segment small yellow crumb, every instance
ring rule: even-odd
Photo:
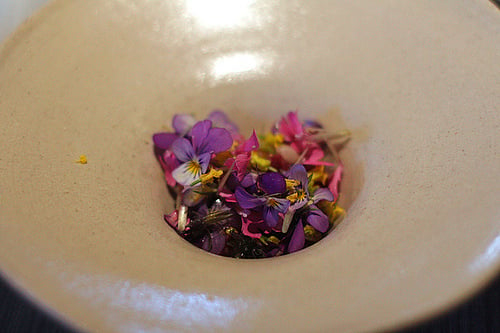
[[[79,159],[74,162],[82,164],[86,164],[88,163],[87,158],[85,155],[80,155]]]

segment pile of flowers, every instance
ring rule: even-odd
[[[171,121],[174,132],[153,134],[153,139],[156,156],[164,172],[166,183],[176,202],[175,210],[163,218],[185,239],[203,249],[216,254],[239,258],[264,258],[295,252],[320,240],[337,224],[344,214],[344,210],[337,205],[343,165],[338,158],[338,151],[349,138],[348,131],[329,133],[316,121],[300,121],[296,112],[289,112],[274,125],[269,133],[258,136],[255,131],[248,137],[243,136],[236,125],[221,111],[214,111],[204,120],[198,121],[190,115],[175,115]]]

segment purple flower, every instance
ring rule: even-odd
[[[294,165],[289,171],[288,176],[299,183],[296,189],[296,193],[292,196],[295,203],[290,208],[284,219],[282,231],[287,232],[296,211],[303,208],[300,212],[297,223],[292,234],[288,247],[290,253],[302,249],[305,243],[305,238],[303,226],[305,222],[324,234],[329,229],[329,219],[315,204],[321,200],[334,201],[333,194],[326,188],[318,188],[311,197],[308,189],[308,185],[309,181],[307,176],[307,172],[303,165]]]
[[[175,132],[176,133],[169,133],[165,132],[157,133],[153,135],[153,140],[155,147],[163,151],[171,148],[174,141],[181,137],[185,136],[191,129],[196,122],[193,116],[187,115],[175,115],[172,120],[172,126]]]
[[[232,145],[232,139],[230,134],[227,130],[220,128],[212,128],[212,122],[208,120],[204,120],[195,124],[188,134],[189,139],[182,137],[177,139],[172,143],[171,148],[175,156],[182,164],[171,173],[175,180],[180,184],[189,186],[194,182],[199,179],[200,175],[207,171],[212,154],[221,152],[229,149]]]
[[[303,207],[307,204],[311,205],[316,203],[322,200],[333,201],[334,199],[333,195],[328,188],[320,188],[315,191],[312,197],[311,197],[308,189],[309,181],[306,169],[303,165],[298,164],[291,167],[288,173],[288,178],[295,180],[299,182],[299,184],[296,188],[296,195],[292,195],[295,202],[290,208],[295,211]]]
[[[299,220],[295,228],[288,245],[288,252],[291,253],[295,252],[303,248],[305,244],[305,236],[303,226],[303,224],[301,220]]]
[[[233,138],[234,139],[240,139],[241,137],[238,126],[230,120],[224,112],[220,110],[215,110],[209,114],[207,118],[207,119],[212,121],[214,127],[215,126],[216,127],[223,128],[229,131]]]
[[[175,114],[172,120],[172,128],[174,129],[174,133],[161,132],[153,135],[153,141],[155,146],[161,150],[166,150],[170,148],[175,140],[181,137],[185,137],[192,129],[197,122],[195,118],[191,115],[181,114]],[[207,118],[212,122],[213,127],[227,129],[233,138],[239,137],[239,128],[232,122],[231,122],[225,113],[219,110],[212,111]]]
[[[236,199],[241,208],[253,210],[260,209],[262,210],[263,219],[266,224],[270,227],[274,227],[278,224],[279,218],[279,213],[286,213],[289,207],[290,202],[286,199],[283,199],[270,196],[255,196],[249,193],[242,187],[238,187],[235,192]]]
[[[267,226],[274,227],[278,224],[279,218],[279,213],[285,214],[290,205],[289,200],[276,197],[276,195],[283,194],[286,190],[286,185],[284,176],[276,172],[267,172],[257,177],[257,187],[265,194],[261,196],[253,195],[249,193],[241,186],[236,188],[235,195],[240,207],[244,209],[258,210],[262,210],[263,219]]]
[[[186,135],[193,127],[196,123],[196,121],[194,117],[190,115],[175,115],[172,120],[172,126],[176,134],[181,137]]]
[[[155,146],[159,149],[163,151],[169,149],[174,141],[179,137],[177,134],[173,133],[157,133],[153,135],[153,142]]]
[[[286,192],[286,183],[283,175],[277,172],[267,172],[258,176],[257,185],[264,193],[269,194],[280,194]]]

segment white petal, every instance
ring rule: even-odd
[[[188,162],[182,164],[173,171],[172,174],[173,178],[180,184],[185,186],[190,185],[200,177],[201,173],[199,172],[195,174],[191,173],[188,169],[191,162],[192,161],[188,161]]]

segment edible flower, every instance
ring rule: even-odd
[[[253,210],[258,209],[262,209],[262,216],[265,223],[270,227],[275,227],[278,223],[280,218],[279,214],[285,214],[291,204],[287,199],[276,197],[286,190],[286,184],[284,178],[280,173],[274,172],[269,172],[259,176],[258,186],[264,194],[260,196],[250,194],[241,186],[236,189],[235,193],[237,201],[241,208]]]
[[[171,122],[172,131],[153,134],[154,153],[160,164],[169,190],[175,201],[173,212],[164,215],[164,220],[183,238],[194,245],[214,254],[239,258],[266,258],[295,252],[320,240],[343,219],[345,212],[337,203],[343,167],[337,151],[346,141],[349,131],[330,132],[316,121],[300,121],[297,112],[289,112],[281,117],[270,132],[258,135],[254,129],[249,136],[244,136],[224,112],[216,109],[200,122],[192,115],[175,115]]]
[[[212,128],[212,122],[208,120],[198,122],[194,125],[189,134],[190,140],[183,137],[176,139],[172,144],[171,148],[174,155],[181,163],[172,173],[173,178],[181,185],[190,185],[197,180],[207,171],[212,154],[221,152],[230,148],[232,144],[232,138],[230,134],[227,130],[220,128]]]

